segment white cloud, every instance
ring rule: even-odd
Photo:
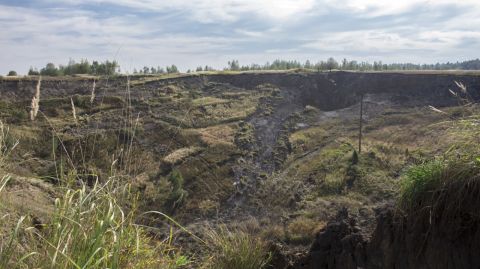
[[[406,12],[417,11],[421,11],[420,8],[425,8],[429,9],[442,6],[451,5],[459,7],[463,7],[480,8],[480,1],[476,0],[464,0],[460,1],[456,0],[397,0],[393,1],[377,0],[322,0],[327,4],[332,7],[348,10],[359,15],[367,17],[383,16],[399,14]]]
[[[184,69],[207,64],[222,67],[228,59],[237,58],[242,63],[262,62],[279,58],[304,60],[308,58],[316,60],[331,56],[356,58],[360,60],[427,61],[453,60],[478,57],[478,50],[472,47],[480,41],[480,0],[455,0],[413,0],[391,1],[357,0],[181,0],[174,1],[134,0],[92,0],[78,1],[40,0],[41,6],[31,8],[0,5],[0,29],[8,29],[8,34],[0,35],[0,73],[6,73],[11,67],[24,74],[30,65],[41,67],[47,62],[64,63],[70,58],[107,59],[118,58],[124,69],[132,66],[177,64]],[[96,8],[108,10],[115,5],[111,12],[99,12]],[[94,5],[88,7],[82,4]]]
[[[187,11],[192,14],[193,19],[203,22],[228,21],[237,21],[245,14],[251,14],[268,19],[280,20],[291,19],[296,15],[306,12],[312,9],[315,4],[315,0],[178,0],[174,1],[140,0],[89,0],[81,1],[69,0],[65,1],[49,0],[50,2],[67,3],[75,5],[88,3],[107,4],[129,7],[145,11],[163,11],[176,10]]]

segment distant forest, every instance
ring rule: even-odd
[[[222,69],[226,71],[244,71],[267,70],[280,70],[301,69],[305,69],[321,71],[339,70],[354,71],[383,71],[414,70],[480,70],[480,59],[451,63],[422,64],[404,63],[395,63],[385,64],[380,61],[371,63],[367,62],[350,61],[344,58],[341,62],[339,62],[333,58],[330,58],[325,61],[321,61],[314,63],[308,60],[303,63],[299,61],[276,60],[262,65],[258,64],[240,65],[238,60],[233,60],[228,62],[227,67]],[[167,66],[167,73],[160,67],[157,68],[145,66],[137,71],[137,69],[133,70],[135,74],[149,74],[172,73]],[[210,66],[206,65],[205,67],[201,66],[198,67],[194,70],[187,70],[187,73],[207,71],[218,71]],[[176,68],[174,73],[178,71],[175,65],[171,66]]]
[[[238,60],[229,61],[226,69],[231,70],[273,70],[304,69],[310,69],[322,71],[331,70],[368,71],[406,70],[480,70],[480,59],[451,63],[422,64],[402,63],[395,63],[385,64],[380,61],[371,63],[367,62],[350,61],[344,58],[341,62],[337,62],[334,58],[330,58],[325,61],[320,61],[316,63],[313,63],[308,60],[304,63],[297,61],[276,60],[271,63],[267,63],[263,65],[255,64],[240,66]]]
[[[118,73],[119,64],[115,60],[102,62],[94,61],[91,63],[87,60],[83,58],[80,62],[76,62],[70,58],[68,65],[62,65],[56,66],[52,63],[47,63],[45,67],[39,70],[35,68],[30,67],[28,74],[29,75],[60,76],[67,75],[83,74],[100,75],[113,75]]]
[[[277,60],[263,64],[240,65],[238,60],[229,61],[227,65],[223,70],[230,71],[280,70],[305,69],[320,71],[342,70],[351,71],[388,71],[411,70],[480,70],[480,59],[471,60],[459,62],[453,62],[430,64],[396,63],[385,64],[380,61],[368,62],[343,59],[340,63],[332,57],[326,60],[314,63],[308,60],[306,62],[282,60]],[[119,64],[115,60],[102,62],[96,61],[90,62],[83,58],[79,63],[71,59],[68,64],[56,66],[52,63],[48,63],[45,67],[39,70],[31,67],[27,75],[33,75],[56,76],[81,74],[100,75],[107,76],[121,73]],[[144,67],[138,70],[134,69],[134,74],[155,74],[176,73],[180,72],[176,65],[172,65],[165,68],[159,67]],[[187,73],[207,71],[217,71],[217,69],[207,65],[198,67],[194,70],[187,70]],[[18,74],[13,70],[8,73],[9,76],[14,76]]]

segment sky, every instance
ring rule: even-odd
[[[229,60],[238,59],[241,65],[271,61],[279,59],[304,61],[308,59],[314,62],[332,57],[340,61],[344,58],[361,61],[368,61],[428,63],[461,61],[480,57],[480,0],[235,0],[35,0],[0,0],[0,74],[6,74],[10,69],[24,75],[31,66],[41,68],[47,63],[66,64],[69,59],[108,60],[117,59],[124,73],[143,66],[163,66],[175,64],[183,71],[207,65],[223,69]]]

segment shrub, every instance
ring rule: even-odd
[[[174,209],[184,202],[185,199],[187,195],[187,193],[183,188],[184,179],[179,170],[174,169],[170,174],[168,178],[169,182],[171,183],[172,189],[168,199],[167,204],[170,208]]]
[[[361,178],[361,172],[357,165],[349,165],[346,170],[345,179],[345,184],[347,188],[351,188],[355,182]]]
[[[17,124],[29,119],[29,116],[27,112],[23,109],[15,109],[11,111],[11,117],[9,118],[9,122],[11,123],[15,123]]]
[[[209,257],[204,265],[204,268],[215,269],[261,269],[266,267],[271,259],[270,254],[267,249],[267,244],[259,238],[256,238],[247,233],[240,231],[230,231],[224,226],[220,226],[219,231],[211,230],[207,232],[208,239],[208,243],[211,247],[213,251],[213,255]]]
[[[351,165],[354,165],[358,164],[359,159],[358,154],[356,150],[354,150],[350,161],[351,161]]]

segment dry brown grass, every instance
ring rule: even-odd
[[[303,243],[307,244],[311,242],[311,240],[315,235],[316,233],[326,226],[326,222],[322,221],[317,221],[304,217],[299,217],[290,222],[287,227],[286,232],[286,236],[288,240],[293,243],[298,243],[302,244]]]
[[[77,118],[75,105],[72,98],[70,98],[71,103],[72,115],[75,122],[77,122]]]
[[[32,98],[31,102],[31,106],[30,117],[32,121],[34,121],[37,115],[39,110],[40,94],[40,90],[42,78],[40,77],[39,76],[36,87],[35,94]]]
[[[208,145],[212,145],[220,143],[224,143],[226,144],[233,145],[234,141],[235,130],[229,125],[218,125],[209,127],[206,128],[196,129],[200,134],[200,138],[204,143]]]
[[[215,97],[201,97],[203,98],[198,98],[193,100],[192,103],[195,106],[209,106],[214,105],[223,104],[231,102],[230,100],[223,99]]]
[[[199,147],[184,147],[186,148],[181,148],[176,150],[165,156],[163,160],[168,163],[173,164],[179,163],[188,157],[197,153],[201,151],[203,149]]]

